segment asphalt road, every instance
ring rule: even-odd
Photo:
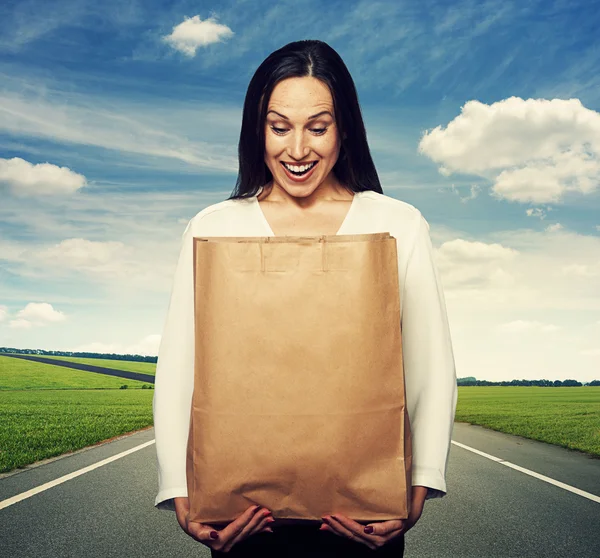
[[[2,353],[1,356],[4,356],[37,362],[63,367],[108,375],[151,383],[155,383],[155,376],[147,374],[133,372],[92,365],[88,364],[57,359],[47,358],[40,356],[6,353]]]
[[[47,557],[210,557],[208,549],[185,534],[178,525],[174,513],[154,508],[157,480],[153,427],[143,431],[26,468],[21,471],[0,476],[0,502],[38,486],[146,443],[144,447],[0,510],[0,557]],[[447,476],[448,493],[444,498],[427,501],[420,521],[406,536],[406,557],[464,558],[469,557],[558,557],[581,558],[600,556],[600,503],[528,475],[453,444]],[[453,440],[596,495],[600,495],[600,460],[572,451],[456,422]]]

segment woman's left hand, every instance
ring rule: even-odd
[[[349,518],[340,514],[327,515],[322,518],[324,522],[319,529],[329,531],[366,545],[373,549],[379,548],[391,540],[403,535],[414,526],[422,514],[427,488],[423,486],[413,486],[411,494],[411,506],[409,517],[404,520],[393,520],[368,524],[367,526],[360,524]],[[369,527],[373,527],[371,533],[367,534],[364,530]]]

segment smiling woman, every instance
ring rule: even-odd
[[[339,157],[340,145],[333,115],[333,101],[328,87],[315,77],[308,77],[289,78],[278,83],[272,92],[267,115],[265,135],[265,162],[273,177],[277,177],[279,184],[287,180],[292,184],[306,184],[310,181],[324,190],[329,187],[335,187],[334,175],[330,172]],[[306,117],[301,112],[317,110],[322,107],[326,109]],[[283,112],[296,113],[287,117]],[[331,183],[327,185],[325,178]]]
[[[455,366],[442,286],[434,261],[428,223],[413,205],[384,195],[368,147],[366,133],[353,80],[338,53],[321,40],[293,41],[268,56],[258,67],[249,84],[245,99],[239,146],[239,174],[233,194],[228,199],[203,209],[189,222],[182,239],[182,245],[158,357],[153,408],[160,485],[155,504],[159,509],[175,510],[181,528],[194,539],[210,547],[212,556],[253,557],[311,556],[316,557],[403,556],[405,534],[419,520],[426,499],[446,495],[445,476],[457,396]],[[412,483],[410,487],[410,509],[407,518],[361,524],[335,510],[322,518],[321,526],[279,523],[270,510],[254,505],[221,530],[191,520],[186,478],[186,455],[196,360],[195,345],[192,247],[194,237],[317,235],[355,234],[388,231],[396,239],[401,307],[402,351],[407,409],[412,437]],[[332,462],[332,476],[349,464]]]
[[[350,73],[338,53],[327,44],[319,41],[299,41],[288,45],[271,54],[257,69],[249,85],[245,100],[239,147],[239,172],[237,184],[230,200],[256,198],[272,233],[279,235],[308,234],[336,234],[349,211],[355,193],[367,190],[382,193],[380,182],[370,153],[355,86]]]

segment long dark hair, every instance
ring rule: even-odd
[[[260,65],[250,81],[244,102],[242,124],[238,148],[239,170],[235,188],[229,199],[247,198],[256,195],[261,188],[274,177],[264,161],[265,134],[264,127],[267,107],[273,90],[277,83],[286,78],[312,76],[322,81],[329,87],[333,100],[336,123],[341,140],[340,154],[332,170],[340,183],[355,192],[369,190],[383,193],[381,185],[369,149],[357,93],[353,80],[345,64],[337,52],[325,42],[318,40],[300,40],[288,44],[270,54]]]

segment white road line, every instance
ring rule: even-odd
[[[154,439],[140,445],[122,452],[91,465],[48,482],[22,493],[16,495],[0,502],[0,510],[25,499],[83,474],[93,470],[153,444],[155,441]]]
[[[595,495],[559,481],[536,472],[517,465],[463,444],[452,440],[452,443],[462,448],[482,456],[486,458],[536,478],[548,483],[556,486],[598,503],[600,503],[600,496]]]
[[[71,479],[93,470],[148,446],[156,442],[154,439],[140,445],[110,457],[79,470],[68,474],[2,501],[0,501],[0,510],[9,506]],[[595,502],[600,503],[600,496],[592,494],[538,473],[522,467],[466,445],[452,440],[452,444],[482,456],[486,458],[519,471],[586,498]]]

